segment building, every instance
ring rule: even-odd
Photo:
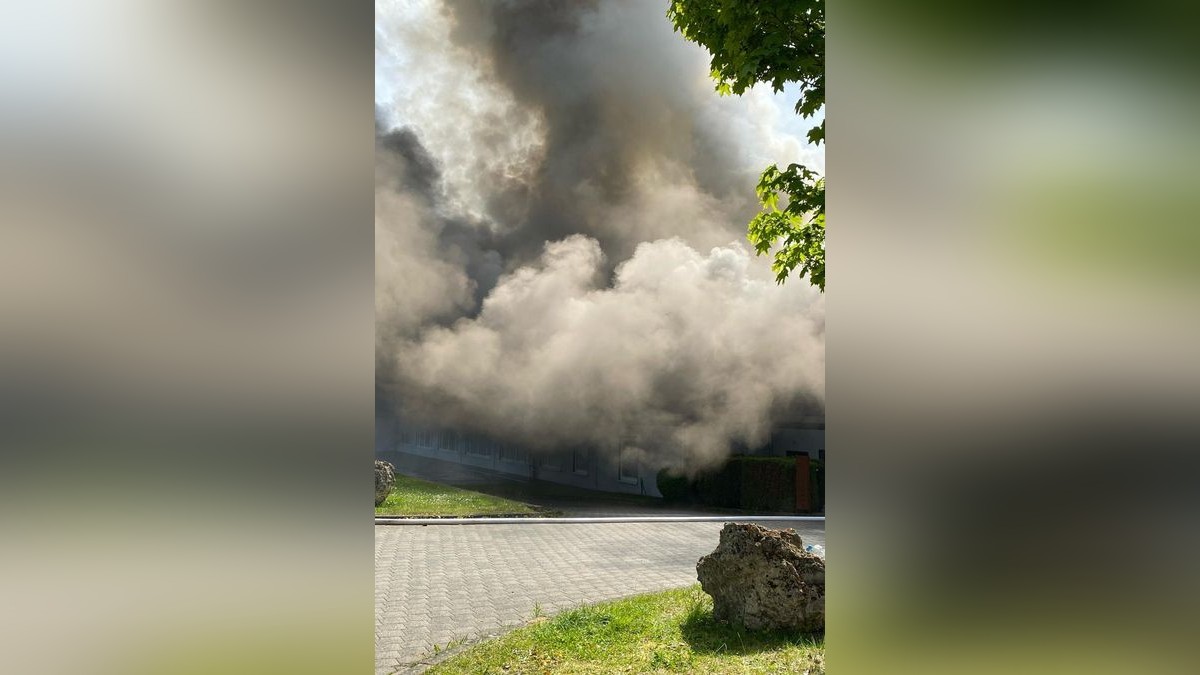
[[[812,460],[825,461],[825,421],[823,417],[803,417],[779,424],[775,427],[767,444],[746,454],[753,454],[779,456],[792,456],[807,454]]]
[[[486,437],[449,430],[409,426],[394,420],[377,419],[377,445],[383,450],[459,464],[479,470],[601,491],[662,497],[657,487],[657,475],[662,465],[642,456],[642,452],[630,444],[616,443],[606,452],[601,448],[583,446],[534,453],[515,445],[497,442]],[[802,454],[824,461],[824,418],[805,418],[781,425],[773,432],[770,441],[760,449],[732,448],[734,453],[787,456]]]

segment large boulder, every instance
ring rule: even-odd
[[[727,523],[722,530],[717,548],[710,554],[701,558],[697,565],[698,577],[704,591],[713,597],[715,619],[737,622],[752,630],[770,629],[809,632],[824,631],[825,560],[805,551],[800,537],[793,529],[773,530],[756,525]]]
[[[393,465],[385,461],[375,460],[375,505],[378,506],[383,503],[391,492],[395,484],[395,475]]]

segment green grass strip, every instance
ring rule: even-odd
[[[781,632],[757,632],[713,620],[711,599],[698,585],[570,610],[550,619],[536,616],[530,625],[464,651],[427,671],[431,675],[494,673],[498,674],[541,673],[591,674],[658,672],[695,673],[808,673],[812,675],[824,673],[824,637]]]
[[[384,503],[375,509],[376,515],[425,516],[452,516],[459,517],[538,513],[537,509],[527,504],[511,500],[400,475],[397,475],[395,488]]]

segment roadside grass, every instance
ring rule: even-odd
[[[376,515],[421,516],[452,516],[459,517],[513,514],[541,514],[537,508],[528,504],[397,474],[395,487],[384,503],[375,509]]]
[[[824,636],[776,632],[752,632],[738,626],[718,622],[712,617],[712,601],[697,585],[572,610],[519,629],[456,655],[426,671],[431,675],[466,673],[543,673],[594,674],[622,672],[743,673],[791,673],[824,674]]]

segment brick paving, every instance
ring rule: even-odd
[[[375,527],[376,673],[380,675],[419,669],[421,660],[431,655],[435,644],[443,648],[452,641],[481,639],[532,619],[536,607],[548,615],[583,604],[696,583],[695,562],[716,547],[721,522],[622,523],[459,525],[387,525]],[[794,523],[806,543],[824,545],[824,523]],[[768,527],[788,527],[791,523],[773,522]]]

